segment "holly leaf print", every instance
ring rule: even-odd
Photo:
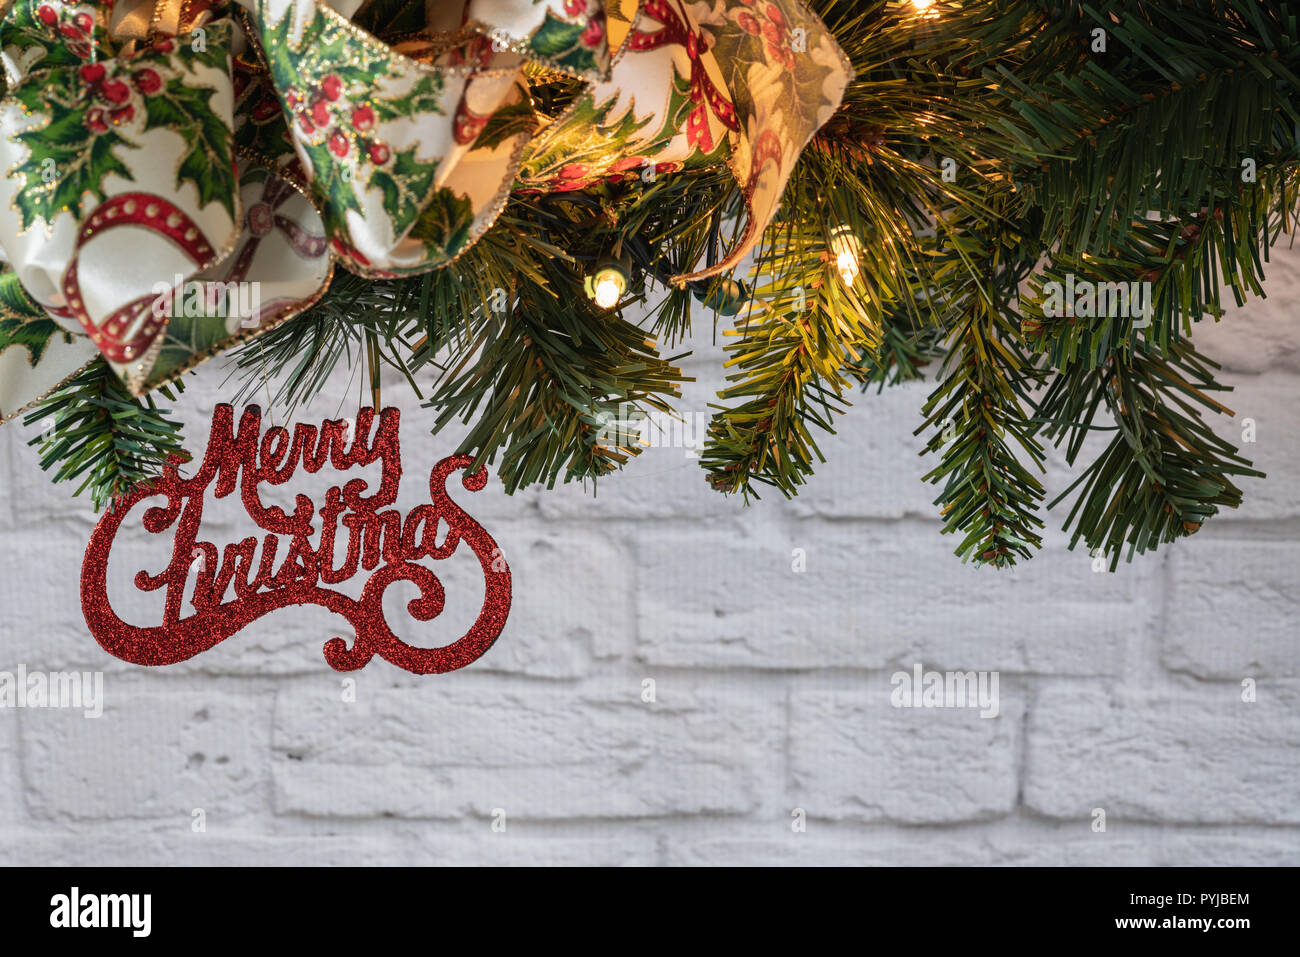
[[[392,59],[385,44],[359,37],[317,11],[296,43],[291,38],[293,12],[291,6],[279,22],[267,26],[263,20],[262,39],[268,65],[282,98],[291,89],[314,92],[320,89],[328,77],[335,77],[343,90],[360,92],[370,89],[377,80],[393,73]],[[286,107],[291,114],[297,111],[286,102]],[[260,4],[262,15],[266,16],[265,4]]]
[[[181,58],[187,62],[200,64],[225,73],[229,72],[230,66],[228,58],[232,47],[230,22],[218,20],[207,24],[204,28],[204,39],[200,41],[197,34],[193,37],[179,37],[176,41],[180,46]]]
[[[383,196],[383,205],[391,220],[394,234],[399,236],[419,217],[427,196],[432,187],[437,168],[436,164],[422,163],[415,158],[416,148],[412,147],[393,156],[391,164],[376,168],[371,177],[370,184],[380,189]]]
[[[463,249],[467,242],[474,217],[472,205],[468,198],[447,188],[441,188],[435,194],[431,202],[409,234],[413,238],[423,241],[431,254],[436,253],[450,259]]]
[[[40,362],[45,350],[53,339],[60,336],[68,345],[73,341],[72,335],[47,316],[43,318],[28,319],[5,316],[0,316],[0,354],[12,347],[21,347],[27,349],[29,356],[29,364],[34,367]]]
[[[300,140],[300,145],[307,155],[312,171],[312,188],[326,200],[321,213],[330,232],[348,233],[346,215],[348,209],[360,212],[362,208],[356,193],[356,177],[353,165],[337,162],[331,153],[327,143],[314,144]]]
[[[148,382],[151,386],[159,384],[174,376],[177,371],[200,354],[217,351],[232,335],[227,326],[227,319],[217,316],[181,316],[172,316],[168,323],[162,345],[154,365],[150,371]]]
[[[596,52],[603,37],[603,20],[597,19],[587,24],[573,24],[562,21],[548,11],[543,23],[528,41],[529,48],[540,57],[558,65],[582,72],[594,70],[599,66],[596,56]],[[593,46],[586,45],[582,39],[587,32],[593,35]]]
[[[230,149],[231,131],[208,103],[215,90],[205,86],[197,86],[178,76],[169,79],[163,88],[145,98],[146,118],[145,131],[160,128],[173,130],[185,140],[186,150],[177,169],[177,187],[187,180],[197,187],[201,207],[215,200],[220,201],[234,219],[235,180]]]
[[[538,124],[537,116],[531,104],[525,100],[504,106],[491,115],[473,143],[473,149],[494,149],[506,140],[519,134],[533,132]]]
[[[12,347],[21,347],[26,349],[29,355],[29,364],[34,367],[39,363],[49,343],[59,336],[69,345],[73,339],[72,334],[60,326],[29,298],[21,286],[15,273],[10,272],[0,276],[0,354]]]
[[[363,210],[356,191],[371,182],[361,178],[365,167],[361,141],[352,119],[357,104],[371,102],[371,91],[379,80],[394,74],[393,60],[384,44],[354,34],[317,10],[296,42],[291,39],[292,12],[290,8],[278,22],[269,25],[264,18],[262,34],[267,63],[286,113],[290,117],[294,138],[308,159],[313,190],[324,200],[325,222],[330,231],[347,235],[346,212]],[[385,208],[396,221],[393,205],[417,189],[397,182],[393,174],[385,192]],[[416,213],[412,211],[406,218],[407,226]]]
[[[444,84],[441,77],[421,72],[417,74],[416,80],[408,91],[401,95],[389,98],[376,98],[370,102],[380,122],[409,117],[421,114],[444,115],[443,103]]]
[[[632,108],[627,108],[617,116],[611,115],[618,101],[618,94],[612,94],[599,104],[592,93],[584,95],[562,127],[547,139],[543,151],[526,158],[517,178],[518,185],[563,188],[562,180],[569,178],[580,181],[599,175],[615,161],[628,155],[654,155],[672,135],[671,127],[653,113],[638,121]],[[647,129],[652,121],[662,124],[657,130]]]
[[[93,58],[93,52],[100,47],[101,34],[89,6],[77,7],[70,4],[49,3],[44,0],[22,0],[12,5],[4,19],[3,44],[7,54],[14,63],[21,64],[21,72],[26,76],[36,71],[64,66],[77,66]],[[61,35],[60,29],[69,29],[70,36]]]
[[[0,313],[7,317],[38,318],[47,316],[45,311],[30,298],[21,284],[15,272],[8,271],[0,275]]]
[[[90,194],[102,201],[107,198],[102,183],[112,173],[131,181],[135,178],[115,151],[119,148],[138,148],[111,128],[96,134],[87,126],[87,106],[78,96],[75,70],[60,68],[35,81],[23,84],[12,96],[30,113],[43,114],[49,118],[46,124],[14,135],[30,150],[27,158],[15,166],[12,172],[24,176],[23,185],[17,190],[14,202],[20,212],[24,231],[40,220],[50,225],[61,211],[78,209],[85,195]]]

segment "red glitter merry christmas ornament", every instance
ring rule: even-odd
[[[399,409],[383,409],[372,437],[375,413],[365,408],[352,428],[345,419],[261,431],[261,409],[248,406],[235,432],[233,407],[222,404],[214,412],[207,453],[193,478],[182,478],[174,461],[158,481],[134,491],[103,515],[92,534],[82,569],[81,591],[84,615],[92,635],[109,653],[136,664],[161,665],[183,661],[218,644],[258,618],[289,605],[315,604],[344,616],[356,632],[353,644],[334,636],[324,646],[325,661],[340,672],[360,669],[375,655],[419,675],[463,668],[485,653],[503,629],[511,602],[511,575],[493,538],[448,496],[445,486],[450,474],[473,464],[469,455],[446,457],[433,468],[429,479],[430,503],[418,505],[405,515],[393,508],[401,479]],[[421,560],[449,558],[463,540],[478,558],[485,578],[485,599],[477,619],[464,636],[444,647],[421,649],[397,638],[383,616],[382,597],[387,586],[398,579],[413,582],[421,594],[406,605],[414,619],[427,622],[443,612],[445,596],[441,582]],[[171,561],[157,576],[139,570],[133,582],[140,591],[166,590],[162,625],[146,627],[131,626],[114,613],[107,595],[107,562],[118,533],[139,502],[153,498],[165,501],[142,512],[142,527],[157,535],[174,528]],[[291,515],[279,506],[262,506],[259,485],[285,485],[300,467],[313,474],[327,465],[340,472],[377,463],[382,466],[379,487],[369,494],[366,480],[355,478],[328,490],[319,512],[307,495],[297,494]],[[219,547],[198,537],[207,492],[223,499],[237,488],[249,517],[264,533],[256,565],[257,535]],[[358,600],[324,586],[346,581],[363,571],[371,573]],[[460,476],[464,489],[477,492],[487,484],[486,468]],[[193,614],[182,618],[181,608],[187,580],[194,570]],[[346,553],[340,566],[334,563],[335,544],[346,537]],[[281,559],[277,561],[282,536],[290,539]],[[436,541],[440,525],[447,526],[442,542]]]

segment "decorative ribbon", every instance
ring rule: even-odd
[[[11,417],[99,351],[136,394],[304,309],[322,295],[335,261],[364,276],[404,276],[450,265],[491,226],[512,193],[580,189],[609,176],[637,175],[646,163],[663,172],[726,161],[743,189],[749,212],[743,240],[725,260],[691,278],[729,271],[749,252],[773,214],[793,164],[813,133],[835,111],[852,72],[834,40],[798,0],[477,0],[383,5],[385,37],[367,33],[373,0],[15,0],[4,14],[2,42],[7,89],[0,106],[0,160],[8,173],[0,200],[0,243],[13,272],[0,281],[0,420]],[[255,317],[177,314],[156,308],[161,289],[210,281],[269,283],[274,300]],[[564,114],[542,128],[532,115],[523,68],[530,61],[581,78],[589,87]]]
[[[318,258],[326,252],[327,245],[325,236],[309,232],[300,225],[276,210],[295,194],[293,188],[285,179],[273,178],[268,181],[259,201],[249,206],[246,223],[249,237],[236,257],[233,267],[226,277],[228,281],[244,281],[248,276],[250,267],[263,238],[278,229],[295,252],[307,260]]]

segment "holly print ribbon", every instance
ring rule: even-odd
[[[99,353],[137,394],[305,309],[325,291],[335,263],[364,276],[407,276],[448,265],[490,228],[512,193],[581,189],[603,178],[727,162],[743,188],[750,212],[743,244],[701,276],[730,269],[758,241],[802,147],[836,108],[851,73],[832,37],[796,0],[477,0],[431,4],[393,0],[14,0],[0,24],[6,84],[0,107],[0,157],[7,174],[0,199],[0,244],[9,265],[0,280],[0,420],[11,417]],[[529,62],[582,79],[589,86],[565,114],[537,135],[524,70]],[[260,288],[254,315],[231,314],[247,283]],[[384,38],[366,31],[382,3]]]

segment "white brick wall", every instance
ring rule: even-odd
[[[497,646],[466,671],[418,679],[377,660],[357,675],[357,702],[347,704],[319,649],[340,623],[318,609],[283,610],[208,653],[161,671],[108,659],[84,630],[77,593],[80,561],[93,519],[87,504],[45,480],[19,426],[0,428],[0,670],[104,670],[106,715],[93,721],[72,710],[0,710],[0,861],[23,863],[1061,864],[1300,864],[1300,541],[1300,330],[1292,316],[1300,291],[1300,254],[1278,252],[1265,301],[1196,332],[1208,354],[1224,361],[1237,420],[1255,418],[1259,442],[1247,448],[1270,478],[1246,483],[1246,507],[1213,521],[1195,538],[1104,575],[1052,533],[1047,551],[1009,574],[961,566],[937,531],[915,429],[925,384],[857,397],[840,433],[822,443],[830,462],[796,502],[766,500],[748,509],[714,494],[682,450],[652,449],[593,497],[577,486],[505,497],[495,485],[467,501],[512,563],[516,602]],[[1000,714],[890,707],[890,674],[919,662],[928,668],[1000,672]],[[405,508],[417,503],[424,473],[454,443],[426,436],[423,411],[399,382],[386,395],[404,408]],[[440,567],[449,595],[440,641],[462,632],[482,598],[481,575],[456,558]],[[181,410],[196,449],[225,375],[217,362],[197,376]],[[721,378],[705,315],[685,407],[703,412]],[[247,525],[235,508],[209,511],[217,541],[241,537]],[[340,380],[333,401],[316,403],[309,419],[355,408],[356,386]],[[159,547],[137,536],[122,564],[159,566]],[[1242,702],[1242,679],[1257,681],[1258,701]],[[807,572],[791,571],[793,549],[804,549]],[[404,623],[401,594],[389,599],[392,620]],[[1091,830],[1095,808],[1106,810],[1106,833]],[[793,809],[806,813],[807,832],[792,832]],[[655,679],[656,701],[641,701],[645,678]],[[494,809],[505,809],[506,832],[492,831]],[[204,810],[206,833],[191,830],[194,809]],[[140,603],[140,624],[158,620]]]

